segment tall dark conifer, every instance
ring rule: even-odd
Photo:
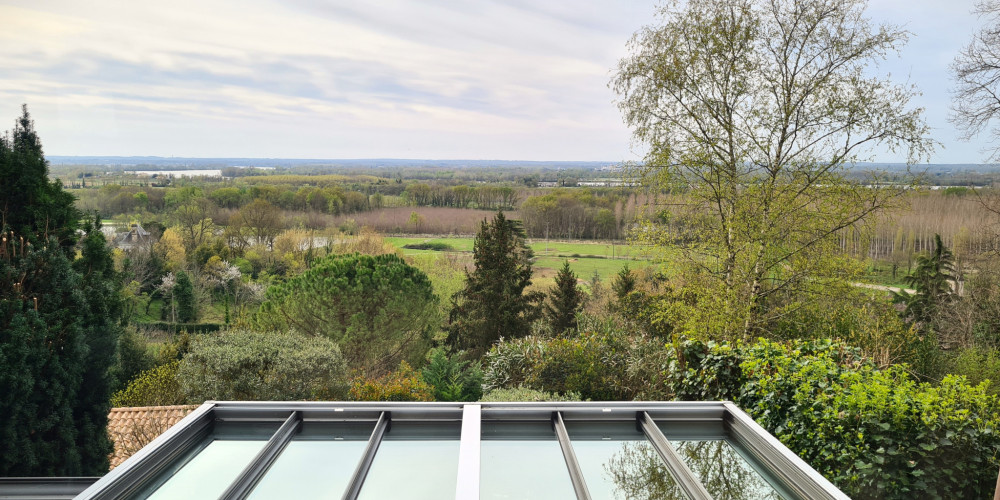
[[[502,212],[498,212],[490,222],[483,220],[474,242],[474,254],[475,270],[466,276],[466,286],[453,297],[453,306],[449,316],[448,341],[453,347],[466,350],[473,356],[483,355],[500,338],[515,338],[527,335],[531,325],[540,315],[539,305],[544,295],[540,292],[524,292],[531,283],[533,253],[526,245],[524,232],[519,222],[506,219]]]
[[[564,260],[564,265],[557,274],[555,287],[549,293],[548,302],[545,306],[545,315],[555,334],[561,334],[569,330],[575,330],[577,326],[576,314],[582,304],[582,294],[577,285],[577,278],[569,266],[569,262]]]
[[[100,475],[107,471],[111,445],[106,433],[109,404],[110,368],[115,359],[121,313],[117,283],[106,243],[95,222],[89,224],[80,248],[81,258],[71,261],[76,252],[80,214],[73,206],[73,197],[47,178],[47,163],[26,107],[12,132],[0,139],[0,476]]]

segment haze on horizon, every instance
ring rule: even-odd
[[[22,103],[28,104],[48,155],[281,158],[407,158],[450,159],[616,161],[640,159],[643,152],[632,145],[607,83],[633,32],[655,21],[656,2],[650,0],[533,2],[529,0],[480,0],[457,2],[387,0],[383,2],[227,0],[209,3],[187,0],[170,3],[48,0],[0,0],[0,41],[0,124],[12,124]],[[951,84],[948,66],[978,25],[973,0],[870,0],[868,15],[876,21],[901,25],[912,33],[909,45],[877,69],[913,84],[925,94],[914,103],[925,108],[933,138],[942,143],[930,163],[980,163],[987,136],[966,144],[947,120]],[[901,156],[882,151],[870,159],[879,162],[902,162]]]

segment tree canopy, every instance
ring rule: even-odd
[[[283,331],[293,329],[304,334],[326,337],[337,343],[349,368],[359,370],[372,377],[387,373],[399,365],[401,360],[420,362],[429,347],[431,331],[438,323],[438,300],[426,275],[393,253],[376,256],[353,254],[349,255],[332,255],[314,262],[313,267],[288,281],[271,287],[254,320],[261,329]]]
[[[901,47],[908,33],[894,26],[874,25],[864,17],[864,0],[690,0],[682,5],[673,1],[661,10],[662,24],[637,31],[631,42],[631,54],[621,60],[612,84],[620,97],[619,106],[636,139],[650,148],[635,174],[658,194],[666,194],[639,232],[641,240],[658,244],[681,244],[690,266],[719,302],[710,308],[723,314],[715,333],[727,336],[761,333],[769,320],[787,313],[778,306],[783,297],[821,293],[827,282],[845,274],[829,257],[838,231],[864,229],[864,223],[895,200],[899,189],[873,189],[845,177],[846,168],[876,148],[904,151],[912,161],[926,156],[932,147],[921,111],[908,103],[916,90],[870,75],[870,65]]]
[[[84,236],[77,247],[80,214],[73,206],[73,197],[62,190],[60,182],[48,182],[47,164],[26,107],[13,132],[0,141],[0,333],[0,476],[100,475],[107,471],[111,446],[106,430],[112,381],[111,368],[115,361],[122,310],[117,279],[106,242],[95,219],[86,220]],[[79,249],[79,258],[70,259]]]

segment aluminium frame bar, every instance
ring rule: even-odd
[[[247,497],[295,434],[301,427],[302,420],[300,411],[292,411],[289,416],[258,453],[220,497],[227,500],[242,500]]]
[[[480,500],[481,448],[481,406],[477,404],[467,404],[463,406],[458,466],[458,473],[455,500]]]
[[[642,431],[664,461],[666,466],[677,482],[680,488],[690,500],[712,500],[711,496],[707,491],[704,486],[684,463],[671,444],[646,411],[636,411],[636,426]]]
[[[850,500],[850,498],[763,428],[732,402],[724,402],[727,409],[726,429],[733,439],[751,453],[759,464],[767,469],[782,486],[802,498],[822,500]]]
[[[562,412],[556,411],[552,413],[551,422],[564,457],[565,462],[578,500],[591,500],[591,496],[588,489],[584,476],[576,456],[562,416]]]
[[[391,412],[387,411],[383,411],[380,416],[371,435],[364,453],[356,468],[349,486],[343,495],[342,500],[356,500],[360,492],[364,482],[378,449],[385,434],[389,431],[391,420]]]

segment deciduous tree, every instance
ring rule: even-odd
[[[640,240],[665,246],[681,243],[691,269],[713,288],[709,295],[719,300],[713,307],[721,315],[710,335],[749,336],[765,332],[768,322],[788,312],[783,307],[823,292],[825,284],[845,276],[837,262],[828,258],[835,251],[835,235],[848,228],[859,228],[894,201],[899,193],[897,189],[874,189],[844,176],[851,165],[876,149],[901,150],[911,162],[925,157],[932,147],[920,110],[909,103],[916,90],[872,75],[871,66],[901,46],[908,34],[895,26],[873,24],[864,16],[865,0],[689,0],[682,5],[673,1],[661,10],[662,24],[641,29],[631,41],[631,54],[621,61],[611,84],[620,96],[619,106],[636,139],[650,147],[643,163],[634,172],[655,191],[680,193],[670,206],[656,206],[639,232]]]

